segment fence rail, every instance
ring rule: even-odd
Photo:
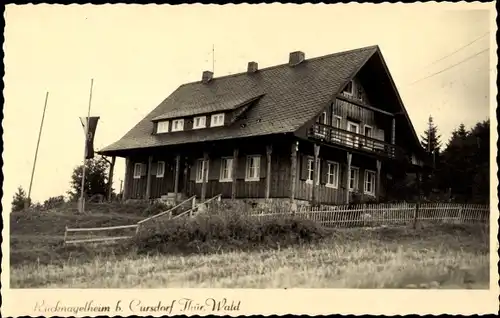
[[[189,198],[178,204],[172,208],[163,212],[157,214],[142,220],[137,223],[138,225],[142,225],[141,224],[149,221],[162,216],[165,215],[166,215],[172,212],[176,209],[182,206],[187,203],[187,202],[192,201],[192,206],[196,205],[195,204],[195,197],[197,196],[193,196]]]
[[[166,215],[170,216],[170,220],[186,216],[193,216],[193,213],[199,212],[201,206],[205,206],[216,200],[220,201],[221,197],[221,193],[207,200],[196,205],[196,195],[189,198],[169,209],[137,222],[136,224],[107,227],[83,228],[65,228],[64,239],[64,244],[89,243],[111,242],[119,240],[130,239],[134,237],[138,234],[141,227],[148,222]],[[81,233],[86,232],[90,234],[92,232],[104,232],[108,231],[110,232],[118,230],[124,230],[126,229],[135,229],[134,233],[130,235],[113,236],[109,235],[102,237],[80,237],[68,240],[68,233],[77,232]],[[190,200],[191,202],[188,210],[184,211],[179,214],[172,217],[171,214],[176,209],[188,203]]]
[[[461,224],[476,223],[481,223],[485,224],[489,222],[490,207],[486,205],[446,203],[392,203],[388,204],[366,204],[312,207],[300,206],[297,211],[293,212],[287,207],[274,207],[265,212],[249,214],[250,216],[263,220],[286,218],[291,216],[316,222],[324,226],[329,227],[374,226],[414,224],[418,222],[457,223]],[[66,228],[64,236],[64,243],[93,243],[110,242],[119,240],[130,239],[137,235],[142,224],[165,215],[186,203],[192,200],[190,208],[169,219],[170,220],[193,215],[205,211],[211,214],[224,214],[229,212],[233,213],[239,211],[225,211],[224,207],[218,203],[221,201],[221,193],[196,205],[195,196],[188,199],[168,210],[142,220],[135,224],[118,226],[94,228]],[[110,232],[128,229],[136,229],[129,235],[111,235],[111,233],[104,237],[79,237],[67,240],[68,233]]]
[[[367,204],[334,206],[314,207],[300,207],[297,212],[292,213],[287,209],[274,209],[265,213],[251,214],[252,217],[256,217],[260,219],[268,219],[293,216],[294,217],[311,220],[319,223],[325,226],[333,226],[372,225],[388,225],[405,224],[421,222],[436,222],[441,223],[445,222],[460,223],[488,223],[490,208],[486,205],[459,204],[445,203],[425,203],[421,204],[411,203],[394,203],[392,204]]]

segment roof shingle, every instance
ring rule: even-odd
[[[195,82],[182,85],[119,140],[98,152],[102,153],[130,149],[144,148],[178,144],[282,133],[294,132],[320,112],[331,99],[378,48],[377,45],[333,54],[306,60],[293,67],[285,64],[262,69],[254,73],[241,73],[212,79],[209,83]],[[254,105],[248,109],[242,126],[238,121],[229,126],[156,135],[152,134],[153,128],[153,120],[178,116],[188,116],[198,113],[233,109],[251,99],[263,95]]]

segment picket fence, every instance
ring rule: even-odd
[[[366,204],[310,207],[312,206],[299,206],[295,211],[291,211],[289,207],[271,207],[258,213],[243,213],[248,216],[262,220],[266,220],[292,217],[314,221],[326,227],[379,226],[383,226],[415,224],[419,222],[428,223],[481,224],[489,224],[490,207],[486,205],[450,203],[389,203],[387,204]],[[64,236],[64,243],[112,243],[119,240],[130,239],[139,233],[140,228],[159,218],[170,220],[183,217],[192,217],[200,212],[221,216],[243,212],[234,210],[228,211],[227,207],[222,204],[220,194],[196,205],[195,195],[168,210],[142,220],[135,224],[121,226],[94,228],[66,228]],[[68,233],[88,233],[83,237],[74,237],[68,240]],[[176,215],[172,213],[177,209],[181,209],[187,205],[188,209]],[[128,234],[117,235],[113,233],[125,231],[129,231]],[[95,233],[103,233],[103,236],[97,237]]]
[[[346,227],[356,225],[376,226],[387,225],[404,225],[418,222],[433,223],[458,223],[462,224],[479,223],[485,224],[489,222],[490,209],[488,205],[445,203],[424,203],[420,204],[412,203],[392,203],[388,204],[366,204],[312,207],[308,206],[300,206],[293,215],[298,218],[311,220],[328,227]],[[285,217],[290,217],[291,211],[285,208],[276,208],[269,211],[264,211],[260,213],[251,215],[260,219],[269,219]]]

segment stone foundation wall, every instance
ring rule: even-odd
[[[231,209],[235,211],[247,212],[260,213],[258,212],[264,213],[279,210],[285,211],[296,210],[300,206],[308,206],[310,205],[308,201],[300,200],[295,200],[295,206],[292,206],[290,199],[286,198],[272,198],[270,199],[222,199],[221,202],[226,208]]]

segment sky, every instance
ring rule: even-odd
[[[181,84],[200,80],[203,70],[211,70],[213,61],[215,77],[246,71],[248,61],[257,61],[260,68],[288,62],[288,53],[299,49],[309,58],[371,45],[379,45],[418,135],[425,130],[428,116],[432,114],[445,144],[453,130],[462,122],[468,128],[490,116],[496,70],[496,46],[492,4],[461,4],[429,3],[372,5],[355,3],[334,5],[181,5],[177,6],[135,5],[7,5],[5,11],[4,76],[4,176],[2,206],[10,212],[12,198],[18,186],[28,190],[46,91],[49,96],[31,194],[32,200],[42,202],[49,197],[66,194],[74,167],[83,163],[84,135],[79,117],[87,115],[91,79],[94,79],[91,108],[91,116],[100,116],[95,138],[95,148],[100,149],[119,139]],[[115,169],[114,187],[119,190],[124,174],[124,160],[118,157]]]

